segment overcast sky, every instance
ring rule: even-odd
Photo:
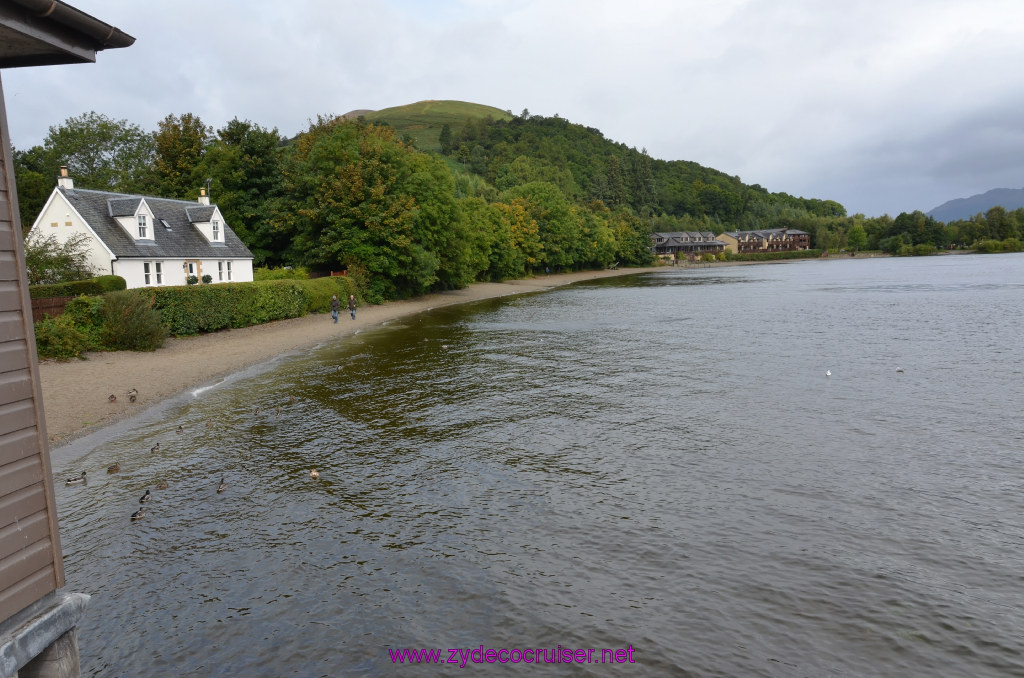
[[[70,0],[69,4],[137,38],[133,47],[99,52],[96,64],[5,70],[2,77],[13,145],[23,149],[42,142],[49,128],[90,110],[152,130],[169,114],[193,113],[217,129],[236,116],[292,136],[319,114],[342,114],[355,109],[379,109],[427,99],[455,99],[565,119],[602,130],[606,137],[668,160],[692,160],[776,192],[840,201],[850,213],[878,214],[931,209],[944,202],[999,187],[1024,188],[1024,3],[1019,0],[615,0]]]

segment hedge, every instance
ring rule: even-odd
[[[735,254],[731,252],[727,252],[727,261],[766,261],[795,259],[816,258],[821,256],[822,250],[818,249],[811,249],[807,250],[799,250],[772,252],[764,252]]]
[[[265,323],[275,320],[299,317],[311,312],[322,312],[329,309],[331,296],[336,294],[343,298],[354,292],[345,276],[307,280],[295,279],[185,286],[138,288],[130,291],[149,300],[160,313],[162,321],[174,336],[186,336]]]
[[[29,286],[30,298],[44,298],[89,295],[99,295],[112,291],[126,290],[127,286],[125,279],[121,276],[106,275],[91,279],[72,282]]]

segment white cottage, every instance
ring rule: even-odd
[[[29,232],[28,238],[54,236],[61,243],[78,234],[87,234],[89,246],[89,263],[102,274],[110,273],[125,278],[128,288],[151,286],[185,285],[188,277],[210,275],[213,283],[253,281],[253,255],[230,228],[226,225],[218,207],[210,203],[203,189],[197,202],[74,188],[73,182],[63,167],[57,185]]]

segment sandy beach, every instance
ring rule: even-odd
[[[333,324],[329,314],[319,314],[194,337],[170,338],[161,349],[148,353],[122,351],[89,353],[86,360],[63,362],[47,361],[39,364],[47,431],[51,447],[58,447],[76,438],[138,414],[172,396],[291,351],[353,333],[357,330],[438,307],[491,298],[542,291],[584,280],[661,270],[657,267],[578,272],[497,283],[477,283],[464,289],[432,294],[416,299],[360,308],[354,322],[343,308],[339,323]],[[134,387],[138,392],[136,403],[130,403],[127,392]],[[115,403],[108,400],[111,393],[117,397]]]

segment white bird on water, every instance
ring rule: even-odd
[[[897,367],[896,370],[897,373],[903,373],[904,371],[902,367]]]
[[[826,371],[826,376],[831,376],[831,371],[829,370]]]

